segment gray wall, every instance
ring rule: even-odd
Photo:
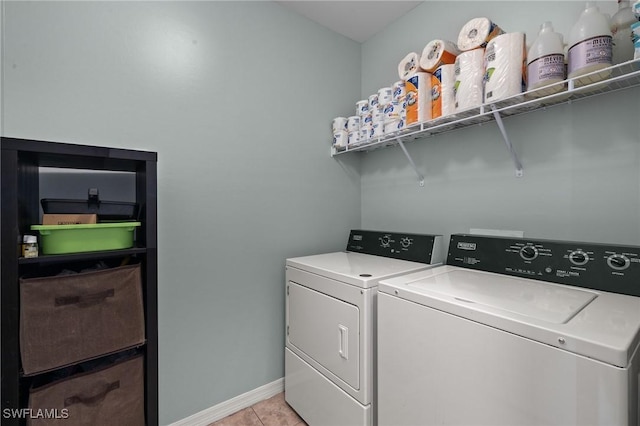
[[[360,92],[360,46],[271,2],[5,2],[3,116],[2,136],[7,136],[158,151],[159,208],[160,423],[168,424],[282,377],[284,337],[284,262],[287,257],[344,249],[349,229],[360,226],[359,158],[330,159],[330,121],[334,116],[351,112]],[[86,196],[86,187],[81,184],[79,196]]]
[[[567,239],[640,245],[640,87],[506,119],[504,123],[510,138],[524,166],[524,178],[515,178],[515,169],[496,124],[492,122],[408,143],[407,148],[425,178],[425,187],[418,186],[416,175],[399,147],[378,150],[362,155],[362,228],[441,233],[469,232],[469,228],[520,230],[530,237]],[[430,2],[422,4],[362,46],[362,97],[398,80],[397,63],[410,51],[420,52],[431,39],[442,38],[455,41],[461,27],[473,17],[487,16],[507,31],[525,31],[529,45],[535,38],[541,23],[549,19],[567,40],[570,29],[584,7],[584,2],[503,1],[499,2]],[[615,1],[597,2],[602,11],[613,14],[618,9]]]

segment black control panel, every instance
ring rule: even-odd
[[[351,230],[346,251],[355,252],[429,264],[434,263],[443,262],[444,258],[438,253],[441,246],[443,237],[439,235],[394,233],[376,231],[356,230]]]
[[[582,242],[573,242],[550,240],[539,240],[473,235],[455,234],[451,236],[446,264],[467,268],[593,289],[636,296],[640,296],[640,246],[622,246]]]

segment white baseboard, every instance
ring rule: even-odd
[[[171,426],[206,426],[229,415],[248,407],[256,403],[276,395],[284,390],[284,377],[274,381],[206,409],[169,425]]]

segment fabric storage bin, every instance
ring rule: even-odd
[[[143,344],[145,338],[140,265],[129,265],[120,267],[82,273],[36,278],[20,279],[20,343],[23,373],[29,375],[49,370]]]
[[[145,426],[144,401],[144,366],[142,354],[134,358],[97,370],[80,374],[31,390],[29,394],[29,407],[32,411],[31,417],[27,421],[28,426],[60,425],[65,426],[85,425],[98,426]]]

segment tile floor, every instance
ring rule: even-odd
[[[226,417],[211,424],[208,426],[306,426],[306,424],[284,400],[284,393],[280,393],[270,398],[260,402]]]

